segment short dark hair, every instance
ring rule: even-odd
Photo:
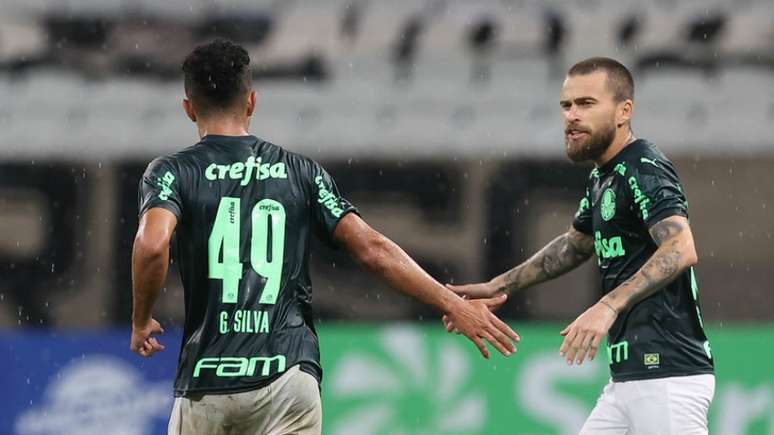
[[[567,76],[585,75],[600,71],[604,71],[607,75],[607,85],[612,92],[616,101],[619,102],[629,99],[634,100],[634,81],[631,72],[621,63],[613,59],[605,57],[593,57],[579,62],[572,66],[568,72]]]
[[[182,65],[186,95],[198,106],[197,108],[205,113],[212,109],[230,109],[237,97],[244,94],[250,90],[252,80],[250,68],[250,57],[244,48],[228,40],[217,39],[209,43],[198,46],[186,57]]]

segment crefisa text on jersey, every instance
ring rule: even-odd
[[[205,178],[212,181],[228,179],[237,180],[241,179],[241,185],[244,186],[254,179],[259,181],[271,178],[287,179],[286,165],[282,162],[274,163],[262,163],[262,158],[251,156],[244,162],[235,162],[230,164],[224,165],[213,163],[208,166],[205,171]]]
[[[262,310],[235,310],[232,314],[227,311],[221,311],[219,317],[219,331],[221,334],[232,333],[249,333],[260,334],[269,332],[269,312]]]

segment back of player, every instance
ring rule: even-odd
[[[199,393],[233,393],[257,389],[273,381],[288,369],[296,366],[319,381],[321,377],[317,339],[312,322],[311,287],[308,270],[309,240],[313,231],[330,241],[338,219],[355,209],[339,196],[335,184],[318,164],[253,136],[208,136],[197,144],[176,154],[158,159],[151,163],[141,183],[140,214],[154,207],[165,208],[177,216],[177,245],[180,271],[185,291],[186,321],[175,386],[176,396],[189,396]]]
[[[151,163],[142,181],[140,214],[153,207],[167,208],[178,218],[177,243],[180,270],[185,292],[186,318],[183,344],[175,385],[176,395],[200,392],[237,392],[256,388],[275,378],[289,367],[300,364],[301,370],[320,380],[319,353],[311,315],[311,286],[308,270],[308,249],[312,231],[329,240],[339,218],[355,209],[339,196],[331,179],[318,164],[253,136],[234,137],[209,135],[193,147]]]

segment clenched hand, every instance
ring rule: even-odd
[[[160,324],[156,320],[151,318],[145,325],[137,326],[133,324],[130,348],[132,351],[144,357],[149,357],[159,351],[163,351],[166,347],[158,342],[154,335],[163,333],[164,331]]]

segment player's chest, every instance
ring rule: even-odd
[[[631,197],[631,188],[624,177],[608,176],[597,178],[592,184],[589,189],[590,206],[592,213],[593,224],[595,228],[602,228],[624,224],[636,220],[637,214],[630,199]]]
[[[598,259],[602,262],[622,257],[635,245],[639,245],[645,235],[645,227],[640,218],[635,203],[632,199],[632,188],[623,177],[610,176],[598,178],[590,187],[589,192],[592,225],[595,241],[595,249]]]

